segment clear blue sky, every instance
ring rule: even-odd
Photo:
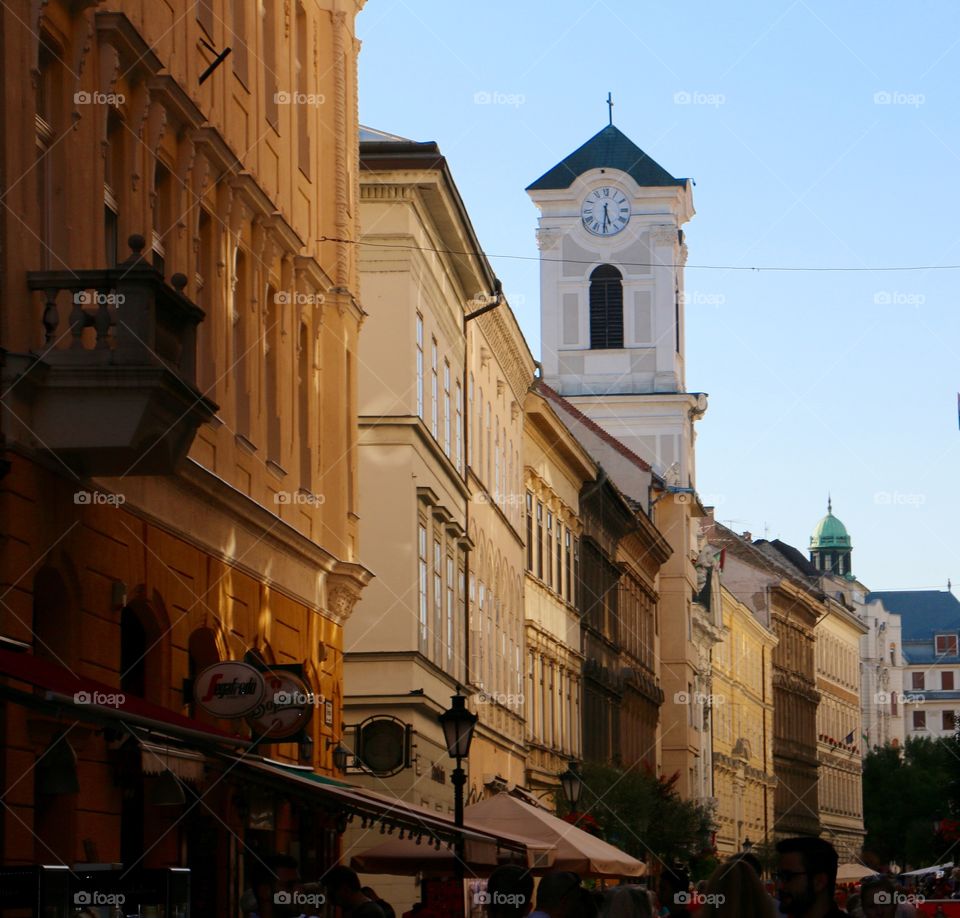
[[[959,270],[855,273],[710,270],[698,266],[865,267],[960,264],[960,5],[953,0],[908,3],[762,2],[666,4],[623,0],[530,0],[473,4],[438,0],[369,0],[359,19],[361,122],[414,139],[438,141],[535,356],[539,356],[539,281],[534,234],[538,212],[522,189],[607,123],[607,90],[614,92],[616,125],[673,175],[694,178],[696,215],[688,225],[687,389],[710,393],[710,409],[698,426],[698,490],[730,527],[805,547],[831,491],[835,511],[854,537],[854,571],[871,589],[944,588],[949,576],[960,591],[957,392],[960,386]]]

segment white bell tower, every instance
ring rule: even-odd
[[[693,423],[706,409],[706,395],[685,392],[684,353],[683,265],[687,259],[682,227],[694,214],[691,180],[674,178],[611,124],[526,188],[540,212],[538,240],[541,256],[541,357],[544,381],[651,464],[671,485],[694,487]]]

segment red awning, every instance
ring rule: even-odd
[[[79,719],[92,720],[126,720],[140,726],[159,728],[172,735],[186,736],[193,740],[205,740],[212,743],[225,742],[233,746],[249,744],[249,739],[237,734],[231,734],[135,696],[122,693],[120,689],[87,677],[74,674],[64,666],[31,654],[0,649],[0,677],[27,683],[44,691],[40,698],[70,707],[71,714]]]

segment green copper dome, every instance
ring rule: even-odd
[[[832,548],[839,549],[851,549],[851,539],[843,523],[832,514],[832,502],[828,500],[828,514],[819,521],[811,537],[810,544],[810,550],[828,549]]]

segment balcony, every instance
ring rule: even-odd
[[[48,449],[75,472],[85,476],[156,475],[171,473],[189,450],[199,425],[211,420],[218,408],[195,388],[196,330],[205,313],[182,294],[187,277],[174,274],[172,288],[141,254],[145,243],[142,236],[130,236],[131,257],[113,269],[28,272],[28,287],[45,295],[42,322],[45,338],[43,350],[33,355],[18,380],[19,393],[29,405],[28,438],[34,441],[37,449]],[[66,322],[62,321],[63,306],[69,304]]]

